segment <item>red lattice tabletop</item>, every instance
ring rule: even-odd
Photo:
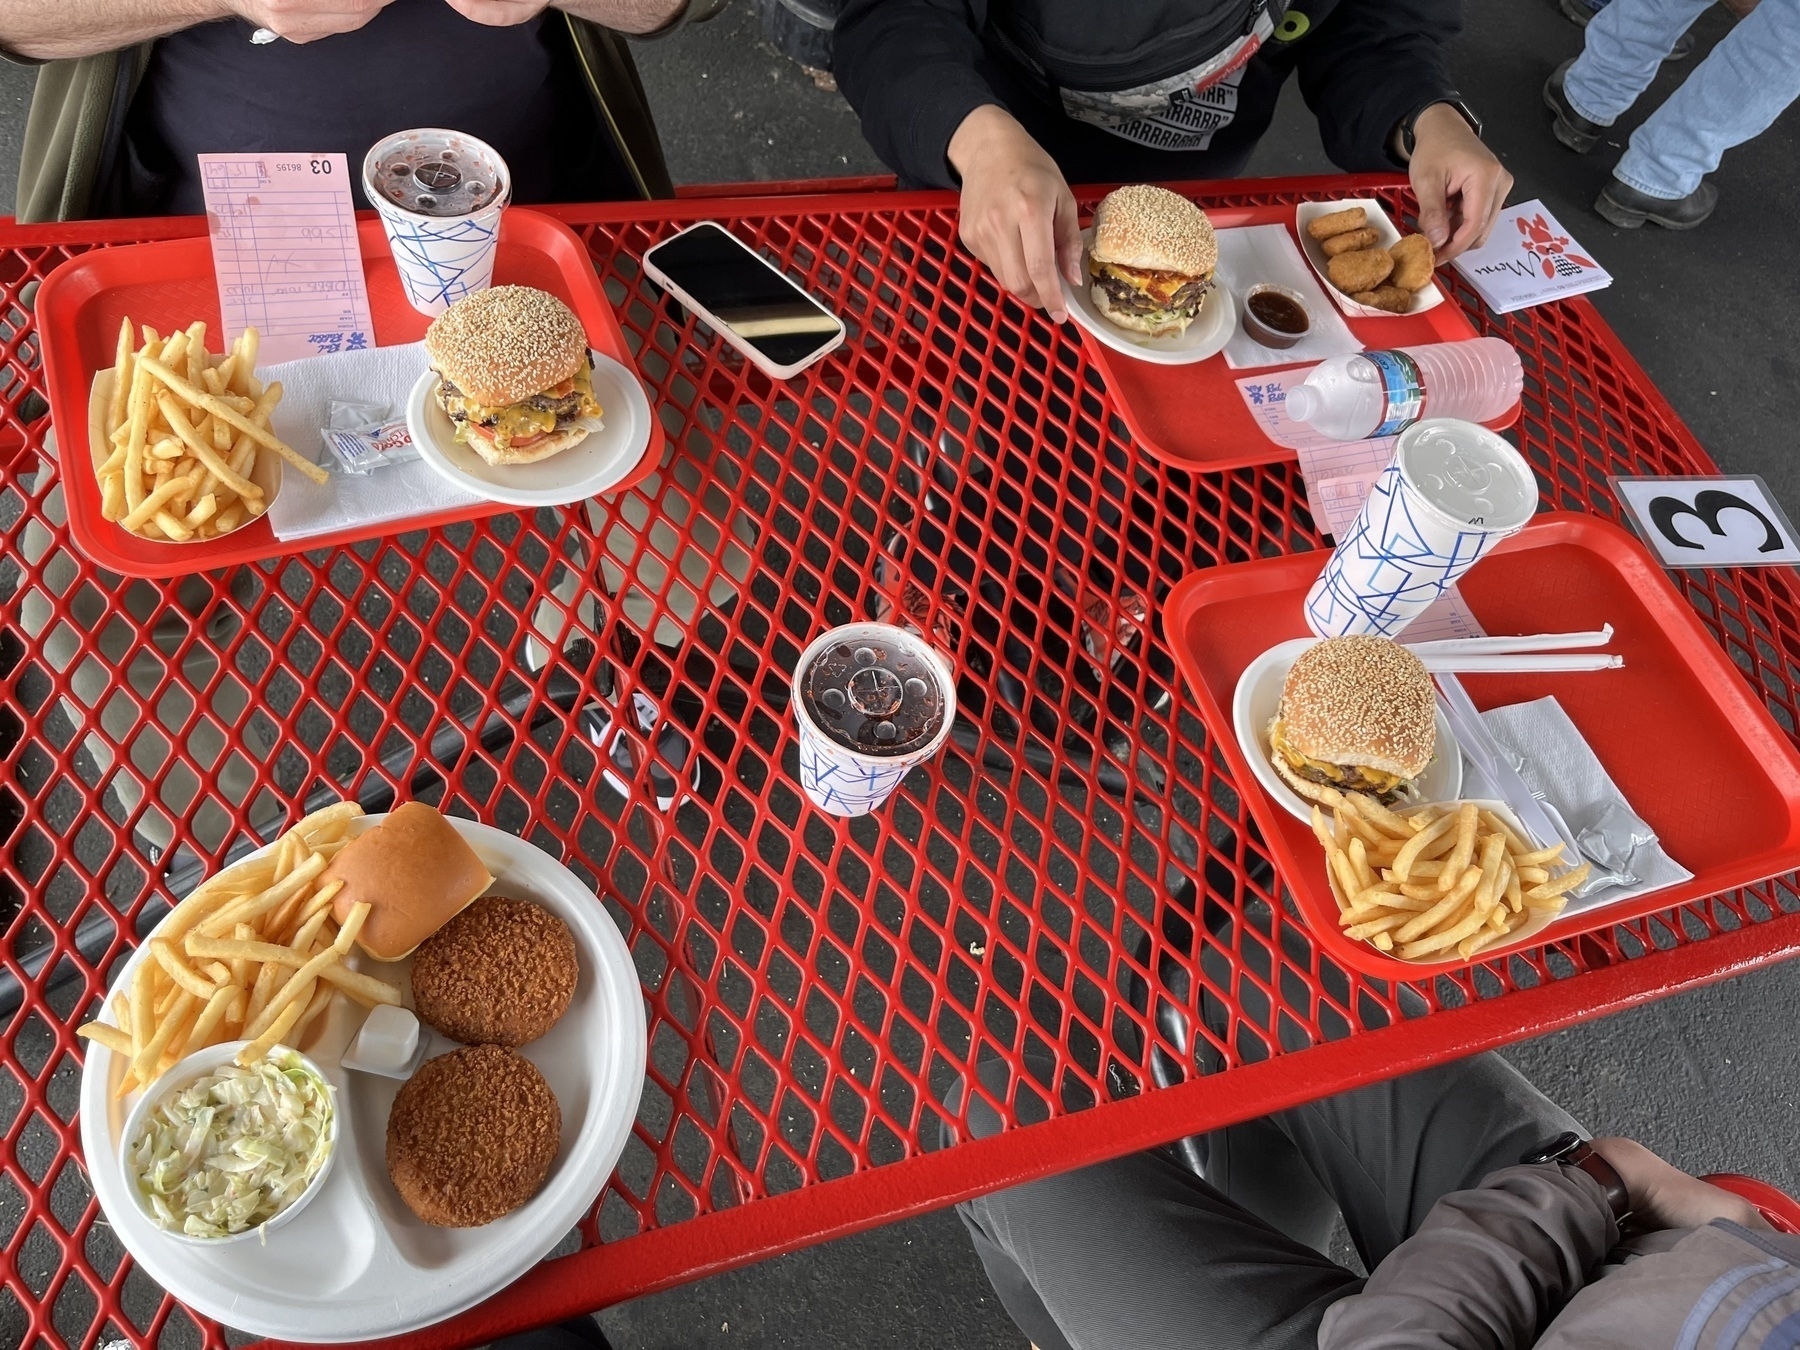
[[[962,1198],[1618,1009],[1800,951],[1800,901],[1790,877],[1458,975],[1396,987],[1342,972],[1315,954],[1179,680],[1153,615],[1187,571],[1320,544],[1292,465],[1197,477],[1138,454],[1075,334],[1020,310],[958,247],[950,197],[875,193],[561,208],[586,241],[649,382],[668,444],[659,473],[614,501],[494,519],[160,585],[99,572],[71,549],[40,391],[29,297],[37,279],[83,248],[198,231],[195,220],[0,229],[0,1019],[0,1343],[221,1347],[225,1329],[190,1318],[126,1260],[94,1205],[76,1148],[77,1024],[173,894],[321,800],[352,793],[373,811],[410,795],[526,835],[589,879],[635,953],[649,1006],[650,1067],[636,1133],[597,1207],[555,1259],[491,1302],[407,1343],[460,1346]],[[825,624],[901,615],[955,653],[962,712],[950,746],[879,814],[845,823],[810,810],[797,787],[786,678],[800,649]],[[1711,463],[1585,300],[1494,319],[1458,287],[1474,321],[1518,346],[1528,374],[1520,437],[1551,507],[1616,515],[1606,475],[1707,472]],[[851,344],[794,382],[772,385],[664,304],[637,266],[648,244],[697,218],[721,219],[779,259],[852,324]],[[1677,583],[1784,727],[1795,729],[1800,616],[1790,572],[1687,572]],[[1203,200],[1240,205],[1375,190],[1401,215],[1411,200],[1385,177],[1209,185]],[[970,1140],[973,1101],[1008,1128]]]

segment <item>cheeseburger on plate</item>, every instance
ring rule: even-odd
[[[1204,212],[1187,199],[1160,187],[1139,185],[1119,188],[1102,199],[1095,211],[1088,261],[1092,300],[1102,315],[1117,326],[1156,337],[1179,336],[1199,312],[1211,287],[1218,256],[1216,234]]]
[[[1436,752],[1435,689],[1422,661],[1407,648],[1385,637],[1348,636],[1324,639],[1302,653],[1287,674],[1277,715],[1269,727],[1272,766],[1283,781],[1304,799],[1322,803],[1326,788],[1369,793],[1388,805],[1416,796],[1415,779],[1429,766]]]
[[[452,305],[431,323],[425,338],[427,353],[439,377],[438,400],[457,428],[457,438],[495,466],[533,463],[576,445],[590,433],[585,421],[602,413],[593,395],[591,363],[586,333],[576,315],[560,300],[544,291],[522,286],[500,286],[478,292]]]

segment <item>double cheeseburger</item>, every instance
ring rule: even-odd
[[[495,466],[537,462],[581,442],[590,430],[580,422],[602,413],[593,396],[592,373],[586,333],[576,315],[557,297],[529,287],[499,285],[456,302],[432,322],[425,337],[426,350],[439,377],[438,400],[457,428],[457,437]]]
[[[1218,256],[1216,235],[1205,213],[1187,199],[1160,187],[1142,185],[1123,187],[1107,195],[1096,208],[1088,264],[1093,302],[1104,317],[1120,327],[1158,337],[1180,335],[1199,312],[1211,287]]]
[[[1284,782],[1305,799],[1322,803],[1326,788],[1369,793],[1387,805],[1416,796],[1415,780],[1433,760],[1436,747],[1435,697],[1430,677],[1417,655],[1390,639],[1370,635],[1323,639],[1301,655],[1287,675],[1278,712],[1269,729],[1272,765]]]

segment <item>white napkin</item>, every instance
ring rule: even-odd
[[[1594,849],[1596,871],[1608,866],[1634,876],[1631,883],[1608,885],[1571,898],[1566,912],[1578,912],[1637,896],[1691,879],[1692,874],[1663,851],[1650,828],[1640,820],[1555,697],[1486,710],[1482,721],[1518,769],[1530,792],[1560,817],[1587,856]],[[1464,799],[1497,798],[1500,793],[1465,759]]]
[[[1334,303],[1322,291],[1311,269],[1284,225],[1272,224],[1225,229],[1218,233],[1219,257],[1218,270],[1241,308],[1247,291],[1258,283],[1273,283],[1292,289],[1304,298],[1311,322],[1309,334],[1292,348],[1276,350],[1257,343],[1240,327],[1223,351],[1229,367],[1239,369],[1322,361],[1332,356],[1363,351],[1363,344],[1352,334]]]
[[[272,366],[257,372],[265,382],[280,380],[284,394],[272,417],[272,428],[289,446],[332,471],[327,485],[317,485],[298,471],[285,471],[280,491],[267,512],[274,534],[283,541],[298,540],[356,527],[381,524],[481,502],[482,498],[446,482],[423,459],[385,466],[363,475],[342,474],[321,436],[331,401],[352,401],[389,405],[394,418],[403,418],[409,393],[429,365],[423,342],[311,357]]]

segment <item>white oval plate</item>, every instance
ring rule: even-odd
[[[593,354],[593,390],[602,411],[603,426],[572,447],[534,464],[491,466],[472,449],[455,441],[455,427],[435,396],[439,376],[429,371],[416,383],[408,398],[406,418],[413,441],[427,463],[448,482],[490,500],[521,507],[568,505],[609,491],[637,466],[650,443],[654,425],[649,401],[637,376],[618,361],[597,352]]]
[[[1266,651],[1248,666],[1237,683],[1233,701],[1233,728],[1245,757],[1259,783],[1282,808],[1299,820],[1311,822],[1313,804],[1297,794],[1281,779],[1272,766],[1268,729],[1278,710],[1287,673],[1300,654],[1321,639],[1310,637],[1289,640]],[[1461,791],[1463,770],[1460,748],[1440,707],[1436,713],[1437,754],[1419,778],[1420,804],[1455,800]]]
[[[1065,278],[1059,278],[1066,304],[1076,322],[1107,346],[1135,358],[1158,364],[1175,365],[1188,364],[1207,359],[1221,352],[1238,329],[1237,307],[1229,289],[1215,271],[1214,283],[1194,321],[1177,337],[1153,338],[1118,327],[1102,316],[1092,299],[1090,286],[1072,287]],[[1092,227],[1083,232],[1082,276],[1087,277],[1087,246],[1091,245]]]
[[[1401,233],[1378,200],[1371,199],[1347,199],[1330,202],[1303,202],[1296,207],[1296,233],[1302,250],[1327,293],[1344,313],[1358,317],[1381,318],[1403,317],[1381,309],[1361,304],[1339,289],[1331,282],[1327,268],[1329,261],[1318,242],[1307,233],[1306,227],[1314,218],[1357,207],[1363,207],[1368,216],[1367,225],[1379,234],[1378,246],[1385,249],[1400,241]],[[1433,308],[1444,300],[1443,294],[1433,280],[1413,295],[1412,306],[1405,314],[1415,315]]]
[[[492,827],[453,818],[451,822],[497,879],[493,891],[541,903],[569,923],[582,963],[571,1007],[547,1035],[519,1050],[544,1073],[562,1111],[562,1141],[546,1185],[527,1205],[484,1227],[444,1229],[418,1221],[393,1188],[385,1166],[385,1123],[400,1081],[345,1070],[338,1060],[361,1021],[362,1010],[341,995],[305,1050],[337,1089],[340,1116],[338,1153],[332,1173],[306,1211],[266,1240],[203,1249],[177,1240],[151,1223],[128,1196],[116,1158],[124,1121],[136,1095],[114,1098],[124,1061],[100,1045],[89,1042],[81,1088],[81,1139],[96,1196],[123,1244],[148,1274],[183,1303],[244,1333],[298,1341],[339,1342],[403,1334],[436,1323],[489,1297],[533,1267],[587,1214],[622,1153],[636,1114],[646,1063],[646,1029],[642,990],[627,945],[599,900],[573,873],[532,844]],[[363,968],[409,987],[410,962],[377,965],[359,957]],[[125,983],[149,950],[141,945],[119,977]],[[431,1055],[454,1047],[433,1032]],[[372,814],[360,828],[369,828],[386,817]]]

